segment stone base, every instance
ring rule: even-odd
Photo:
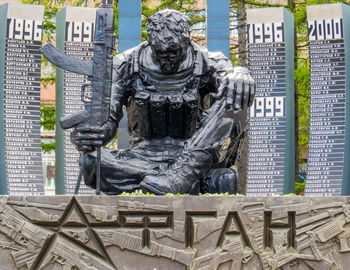
[[[288,197],[253,198],[249,197],[209,197],[119,196],[52,196],[30,197],[0,196],[0,268],[4,270],[18,269],[107,270],[113,269],[128,270],[172,270],[183,269],[206,270],[249,270],[309,270],[323,270],[349,269],[350,261],[350,206],[348,197],[326,197],[322,198]]]

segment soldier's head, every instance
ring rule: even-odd
[[[185,58],[187,49],[190,43],[190,19],[185,15],[179,11],[166,9],[158,12],[149,18],[148,23],[147,30],[149,37],[149,41],[154,55],[162,70],[168,74],[177,70],[182,60]]]

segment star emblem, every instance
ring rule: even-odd
[[[105,270],[113,270],[117,269],[114,265],[111,259],[105,250],[101,240],[90,224],[83,210],[74,196],[65,209],[61,217],[57,221],[40,223],[39,221],[35,224],[51,229],[52,233],[45,241],[39,254],[34,261],[30,268],[31,270],[44,269],[48,266],[50,270],[49,265],[61,265],[65,269],[63,266],[69,266],[69,269],[83,270],[88,269]]]

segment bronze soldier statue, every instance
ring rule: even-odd
[[[195,194],[201,192],[237,192],[237,172],[229,167],[235,163],[242,131],[241,125],[236,114],[251,105],[255,94],[255,82],[246,68],[233,66],[229,60],[220,52],[211,52],[190,40],[190,19],[180,12],[173,10],[162,10],[150,17],[147,29],[149,40],[113,58],[113,69],[110,118],[101,128],[89,127],[83,123],[75,127],[70,138],[79,151],[89,153],[84,161],[84,182],[91,187],[96,188],[96,148],[107,144],[115,136],[125,105],[128,119],[128,127],[131,137],[129,149],[123,151],[113,150],[102,147],[101,174],[101,191],[107,194],[118,194],[125,191],[129,192],[139,189],[157,194],[174,193],[184,193]]]

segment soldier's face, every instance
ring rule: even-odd
[[[175,45],[167,47],[161,46],[163,47],[158,47],[156,46],[152,48],[153,51],[156,59],[161,69],[164,73],[173,73],[177,71],[184,57],[184,48],[178,44]]]

